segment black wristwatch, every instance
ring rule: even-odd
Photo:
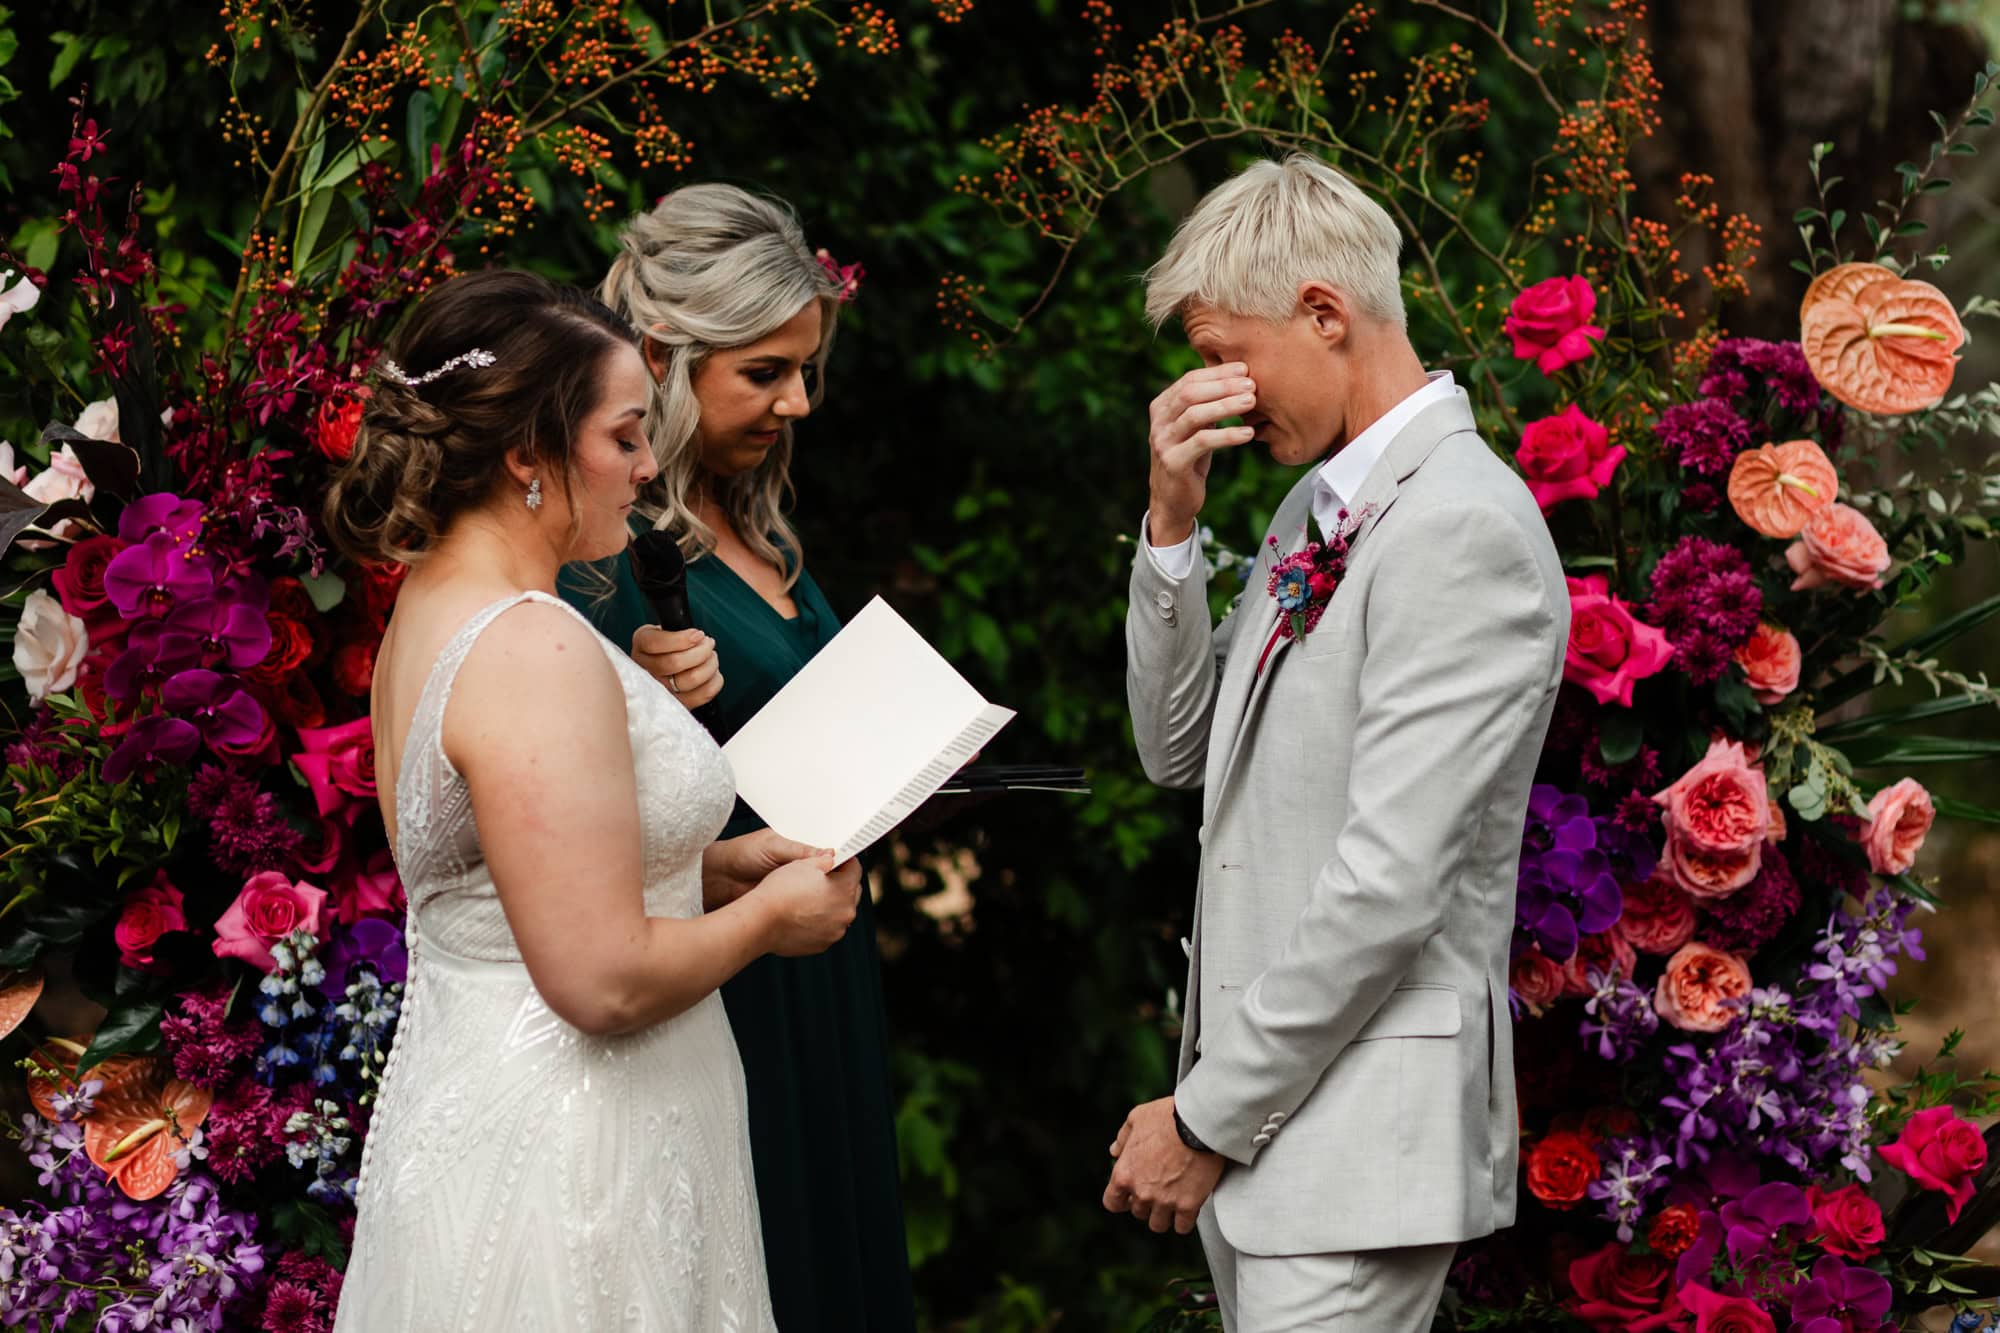
[[[1184,1145],[1193,1151],[1201,1153],[1209,1153],[1213,1151],[1194,1133],[1181,1117],[1176,1108],[1173,1113],[1173,1120],[1176,1131]]]

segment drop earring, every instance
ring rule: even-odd
[[[531,481],[525,496],[525,504],[532,511],[539,510],[543,502],[541,481],[539,477],[534,477]]]

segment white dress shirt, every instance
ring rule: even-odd
[[[1311,512],[1322,533],[1331,532],[1337,524],[1339,511],[1352,501],[1365,479],[1399,432],[1420,412],[1458,391],[1450,371],[1429,372],[1425,385],[1398,402],[1319,467],[1314,484]],[[1142,520],[1142,541],[1160,573],[1177,582],[1188,575],[1198,552],[1198,529],[1181,543],[1170,547],[1153,546],[1149,538],[1148,518]]]

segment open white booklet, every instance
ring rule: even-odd
[[[989,703],[879,596],[865,607],[724,746],[742,799],[776,832],[811,845],[835,848],[842,861],[866,849],[925,801],[1015,715],[1013,710]]]

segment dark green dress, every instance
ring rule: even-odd
[[[864,890],[856,920],[842,941],[823,954],[804,958],[761,957],[721,988],[746,1075],[751,1143],[769,1282],[778,1328],[783,1333],[914,1331],[913,1300],[900,1202],[887,1034],[872,906]],[[710,556],[689,565],[687,590],[695,624],[715,639],[725,688],[697,716],[724,743],[838,631],[840,624],[808,572],[790,590],[799,614],[788,621],[719,559]],[[628,652],[635,629],[654,620],[625,559],[597,567],[615,575],[616,589],[600,601],[590,580],[566,569],[560,591],[610,638]],[[722,836],[733,837],[764,826],[740,800]]]

